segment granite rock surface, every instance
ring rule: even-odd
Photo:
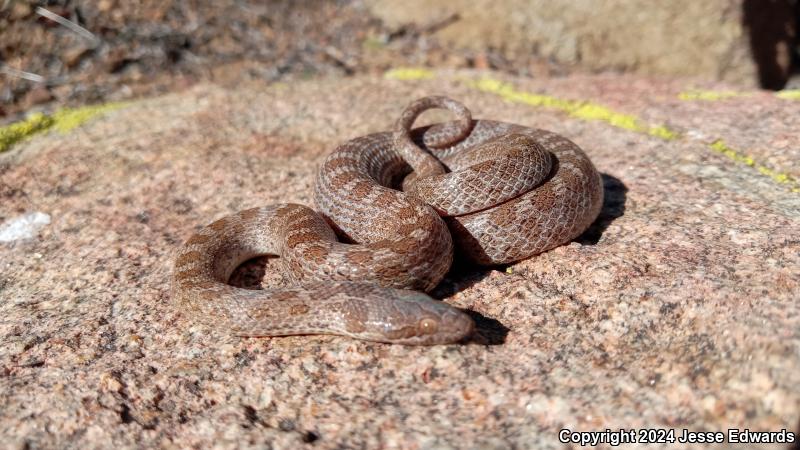
[[[9,448],[398,448],[559,448],[558,431],[653,428],[716,432],[736,428],[764,431],[797,430],[800,417],[800,176],[800,135],[796,132],[800,101],[763,92],[695,95],[686,92],[729,92],[729,86],[637,77],[589,76],[533,80],[480,72],[396,71],[383,76],[315,80],[289,85],[245,85],[233,90],[204,84],[183,92],[127,104],[63,135],[53,131],[35,136],[0,156],[0,225],[26,223],[37,228],[0,244],[0,439]],[[240,209],[287,201],[310,204],[315,170],[326,154],[346,139],[390,128],[408,100],[431,94],[447,94],[469,105],[475,117],[515,122],[559,132],[583,147],[603,174],[606,200],[599,220],[576,241],[509,267],[480,269],[458,263],[433,295],[473,313],[479,328],[468,344],[418,348],[360,342],[338,337],[237,338],[193,322],[169,300],[170,263],[180,243],[203,225]],[[281,283],[270,258],[243,267],[235,284]],[[426,115],[431,121],[447,119],[444,113]]]

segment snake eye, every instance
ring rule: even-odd
[[[438,327],[438,324],[436,320],[430,318],[426,318],[419,321],[418,327],[421,334],[432,334],[436,332]]]

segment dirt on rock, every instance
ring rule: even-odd
[[[39,2],[19,0],[0,5],[0,124],[18,120],[27,112],[66,105],[71,106],[173,92],[203,80],[232,85],[248,80],[289,81],[320,75],[351,75],[357,73],[379,73],[390,67],[406,65],[493,68],[516,73],[566,73],[566,68],[531,55],[523,60],[511,61],[500,52],[489,49],[478,51],[453,49],[442,45],[432,36],[443,24],[387,26],[371,15],[361,1],[302,1],[282,0],[259,2],[225,0],[218,2],[188,1],[155,1],[129,2],[114,0],[91,1],[69,0],[39,7]],[[81,31],[58,23],[46,16],[47,12],[60,16],[85,30]]]

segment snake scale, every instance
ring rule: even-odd
[[[598,216],[603,198],[602,179],[584,152],[568,139],[551,132],[491,120],[473,120],[467,107],[446,97],[426,97],[411,103],[402,113],[394,132],[382,132],[356,138],[339,146],[324,161],[318,173],[314,193],[319,213],[303,205],[285,203],[245,210],[213,222],[188,239],[175,258],[172,296],[192,319],[214,324],[241,336],[276,336],[306,334],[337,334],[370,341],[423,345],[455,343],[472,334],[474,323],[467,314],[423,293],[434,288],[448,271],[455,254],[485,266],[521,260],[563,244],[580,235]],[[244,261],[260,255],[279,255],[279,265],[294,287],[259,290],[242,289],[227,284],[230,274]],[[455,113],[457,120],[412,130],[413,123],[423,111],[442,107]]]

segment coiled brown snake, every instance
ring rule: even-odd
[[[464,105],[444,97],[427,97],[411,103],[402,114],[395,131],[368,135],[343,143],[327,157],[317,175],[315,196],[319,212],[298,204],[279,204],[245,210],[212,223],[187,240],[175,260],[172,295],[192,318],[215,324],[241,336],[274,336],[304,334],[334,334],[378,342],[427,345],[458,342],[470,334],[474,326],[468,314],[424,294],[438,284],[451,265],[454,252],[478,264],[491,265],[521,260],[565,243],[580,235],[598,216],[604,196],[600,176],[583,151],[567,139],[552,132],[487,120],[473,120]],[[226,283],[234,269],[244,261],[260,255],[278,255],[281,267],[297,287],[260,290],[240,289]],[[455,113],[459,120],[412,131],[411,125],[424,110],[443,107]]]

